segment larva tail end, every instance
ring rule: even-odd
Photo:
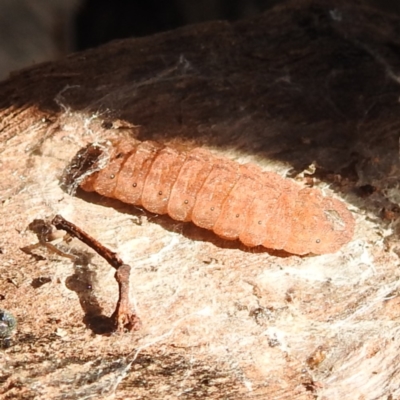
[[[343,202],[333,198],[325,198],[321,206],[321,210],[323,214],[324,221],[321,227],[321,235],[319,243],[315,243],[311,250],[315,254],[322,254],[333,253],[339,250],[344,245],[351,241],[353,237],[355,225],[354,217]]]
[[[91,143],[84,148],[79,150],[65,170],[61,180],[61,186],[66,192],[72,195],[76,192],[77,187],[81,185],[84,181],[86,191],[90,191],[90,178],[96,171],[101,170],[100,161],[103,157],[104,149],[102,145]]]
[[[324,197],[321,192],[315,189],[304,188],[299,193],[293,215],[294,224],[292,224],[291,234],[283,249],[294,254],[302,255],[310,253],[316,255],[328,254],[337,252],[341,247],[349,242],[353,236],[355,223],[353,216],[344,203],[334,198]]]

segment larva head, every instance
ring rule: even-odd
[[[331,198],[325,198],[319,190],[305,188],[299,191],[293,215],[293,220],[290,238],[287,242],[284,248],[287,251],[296,254],[306,254],[310,253],[318,255],[321,254],[334,253],[351,240],[354,230],[354,220],[352,215],[345,205],[341,201]]]
[[[62,179],[62,184],[69,194],[73,194],[78,186],[88,192],[95,191],[100,194],[112,197],[112,193],[116,184],[116,176],[126,156],[136,148],[137,141],[133,139],[123,139],[111,140],[101,143],[91,143],[77,153],[67,168]]]
[[[61,183],[65,190],[70,194],[74,194],[79,185],[96,171],[100,170],[99,161],[101,159],[104,152],[104,146],[102,145],[92,143],[79,150],[65,170],[61,180]]]

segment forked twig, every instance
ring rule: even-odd
[[[113,313],[112,318],[114,320],[115,328],[119,331],[129,330],[130,331],[137,330],[142,326],[139,318],[136,314],[132,305],[129,292],[129,285],[131,268],[128,264],[124,264],[121,258],[114,252],[110,250],[77,226],[63,218],[61,215],[56,215],[50,223],[55,226],[56,229],[65,231],[71,236],[80,240],[91,248],[107,261],[110,265],[116,269],[115,277],[119,286],[119,297],[115,312]]]

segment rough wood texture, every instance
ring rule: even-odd
[[[13,346],[0,353],[0,397],[7,399],[37,398],[70,399],[113,396],[117,399],[316,399],[394,399],[400,397],[398,232],[399,166],[398,150],[399,114],[399,20],[352,1],[298,1],[274,9],[257,18],[236,23],[214,22],[141,39],[122,41],[22,71],[0,85],[1,172],[0,307],[15,315],[19,323]],[[241,162],[251,162],[284,175],[297,176],[301,184],[312,182],[327,194],[346,201],[357,220],[354,240],[334,255],[301,258],[276,252],[252,251],[188,224],[179,224],[166,217],[156,217],[113,200],[81,193],[75,198],[61,189],[59,179],[74,155],[87,143],[131,135],[140,140],[155,140],[179,147],[203,147]],[[35,258],[19,250],[39,240],[27,227],[34,219],[50,219],[59,213],[91,234],[133,267],[131,285],[143,329],[133,334],[107,336],[101,326],[114,307],[118,289],[111,268],[76,241],[56,244],[64,251],[87,254],[86,261],[79,266],[47,249],[37,249]]]

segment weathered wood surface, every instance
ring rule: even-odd
[[[35,398],[68,399],[113,396],[118,399],[257,399],[383,399],[400,397],[397,229],[399,186],[400,45],[399,20],[358,4],[339,1],[297,1],[274,9],[257,18],[234,23],[214,22],[140,39],[120,41],[17,73],[0,85],[1,178],[0,307],[11,311],[20,323],[11,347],[0,353],[0,397],[5,398]],[[326,193],[346,201],[357,222],[354,240],[336,254],[305,258],[257,249],[249,250],[236,242],[228,242],[189,224],[182,224],[93,195],[70,196],[60,188],[59,178],[76,151],[89,142],[123,135],[156,140],[184,148],[202,146],[241,162],[250,161],[286,176],[300,175],[300,184],[310,184],[307,172],[315,170],[314,184]],[[118,292],[111,268],[95,255],[83,267],[42,248],[35,259],[19,249],[38,241],[27,227],[35,219],[51,219],[56,213],[64,216],[116,251],[133,269],[132,291],[144,328],[139,332],[120,335],[100,335],[103,320],[112,313]],[[60,243],[64,250],[89,252],[81,243]]]

